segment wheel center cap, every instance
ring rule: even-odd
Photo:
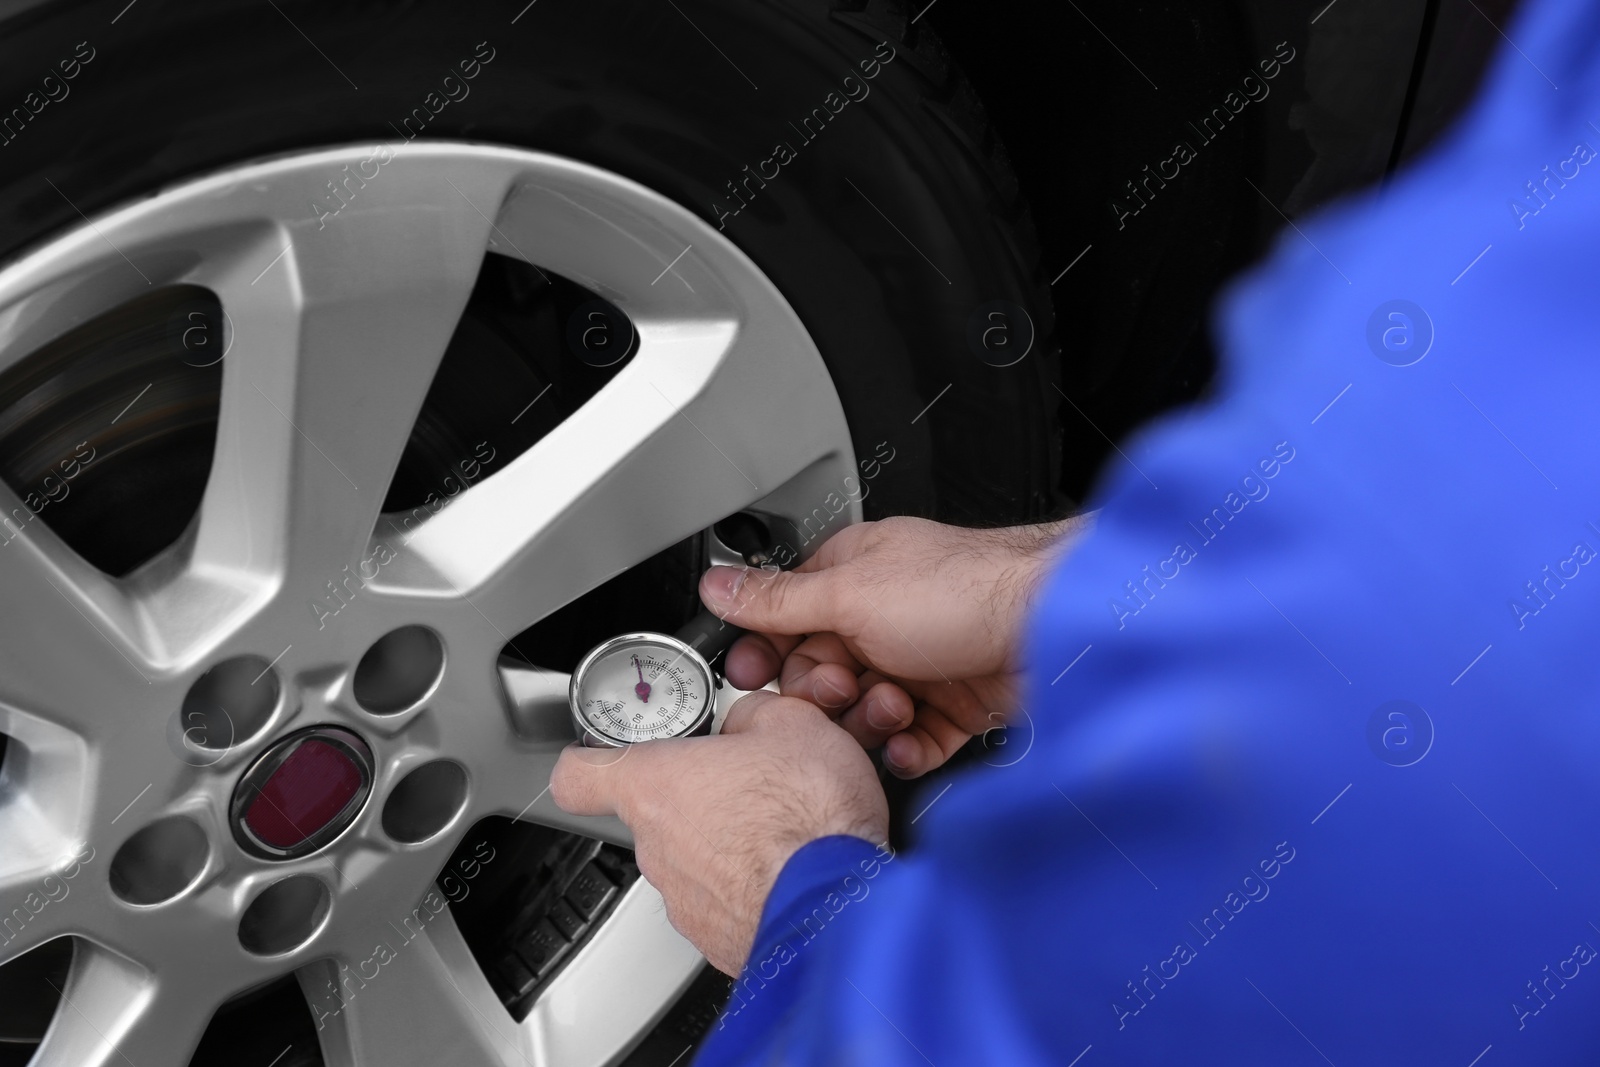
[[[283,738],[259,757],[241,777],[229,808],[235,839],[247,852],[269,859],[289,859],[303,856],[328,844],[353,822],[371,792],[373,773],[371,749],[357,734],[339,727],[314,727]]]

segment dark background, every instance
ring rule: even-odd
[[[914,0],[977,89],[1011,157],[1038,227],[1051,279],[1090,248],[1052,287],[1059,324],[1065,391],[1082,413],[1062,403],[1064,492],[1081,502],[1113,440],[1168,406],[1203,394],[1214,364],[1208,309],[1225,281],[1262,255],[1284,223],[1348,192],[1373,186],[1436,139],[1470,97],[1516,0],[1312,0],[1086,0],[1000,5],[987,0]],[[1296,51],[1260,103],[1251,103],[1209,145],[1189,130],[1281,43]],[[1123,184],[1170,156],[1175,140],[1190,141],[1199,156],[1119,230],[1111,202],[1127,199]]]

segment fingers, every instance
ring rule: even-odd
[[[909,779],[918,777],[942,765],[960,749],[972,735],[946,717],[943,712],[927,704],[917,707],[914,723],[910,727],[890,737],[884,746],[883,759],[885,766],[898,777]]]
[[[857,702],[860,692],[857,676],[863,668],[836,634],[818,634],[807,638],[792,649],[783,661],[780,674],[780,693],[806,700],[834,715]]]
[[[858,665],[837,635],[827,634],[806,638],[791,651],[781,667],[780,695],[763,690],[750,693],[732,706],[721,730],[725,734],[746,732],[758,728],[763,714],[795,714],[809,706],[819,708],[868,751],[884,746],[884,759],[891,772],[902,778],[915,778],[943,764],[972,734],[932,704],[918,702],[904,687],[869,669],[857,676]],[[771,707],[771,701],[793,698],[792,708]]]
[[[717,566],[711,568],[702,576],[699,588],[702,601],[718,616],[745,628],[775,634],[797,635],[818,631],[838,631],[849,629],[836,595],[834,577],[830,571],[785,571]]]
[[[802,639],[783,635],[749,634],[739,639],[729,651],[725,666],[726,676],[735,687],[748,691],[760,689],[777,677],[781,694],[806,700],[832,713],[856,703],[861,692],[855,678],[862,668],[840,638],[832,634],[820,634]]]
[[[871,671],[862,675],[858,683],[864,690],[863,696],[839,717],[839,724],[867,750],[874,749],[885,743],[888,738],[912,724],[914,712],[914,699],[900,686]]]
[[[791,656],[785,663],[784,673],[787,677],[780,684],[780,691],[785,695],[805,700],[835,716],[858,700],[859,693],[856,675],[846,667],[837,663],[816,663],[802,656]],[[800,674],[792,673],[804,667]]]
[[[726,678],[738,689],[749,691],[760,689],[778,676],[786,650],[777,646],[785,644],[791,647],[798,642],[795,638],[770,637],[762,634],[747,634],[736,641],[727,652],[724,665]]]

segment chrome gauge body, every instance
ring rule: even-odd
[[[657,633],[641,632],[620,635],[599,644],[584,657],[570,678],[569,701],[578,735],[583,744],[599,747],[621,747],[638,742],[709,733],[714,715],[716,682],[707,661],[693,647],[678,638]]]

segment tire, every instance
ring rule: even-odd
[[[783,293],[820,350],[841,400],[858,456],[877,471],[862,504],[868,518],[911,513],[972,526],[1037,521],[1062,513],[1056,385],[1062,377],[1055,319],[1023,196],[974,93],[931,33],[889,0],[691,0],[648,6],[599,0],[549,0],[469,11],[439,3],[216,3],[192,9],[116,0],[90,8],[40,3],[0,22],[0,107],[0,184],[0,256],[8,261],[85,218],[220,167],[325,145],[449,139],[530,148],[590,163],[632,179],[690,209],[738,245]],[[668,1062],[710,1022],[719,982],[708,976],[630,1061],[636,1067]],[[334,190],[306,216],[340,208]]]
[[[593,163],[643,183],[712,221],[736,205],[726,184],[741,179],[755,192],[746,208],[722,218],[723,231],[769,275],[800,315],[835,376],[860,456],[885,440],[897,455],[865,503],[869,517],[908,512],[971,525],[1037,519],[1058,511],[1059,431],[1053,420],[1059,371],[1053,312],[1021,193],[974,94],[930,32],[911,23],[902,4],[880,0],[692,0],[673,7],[588,0],[541,0],[512,22],[520,3],[487,12],[438,3],[218,3],[187,9],[144,1],[110,22],[123,4],[36,6],[2,24],[0,101],[18,106],[0,144],[0,253],[8,257],[90,214],[209,170],[257,156],[366,139],[400,143],[400,132],[532,147]],[[996,303],[1021,310],[1032,323],[1006,323],[1012,335],[1033,334],[1031,352],[1013,367],[990,366],[969,343],[970,328]],[[864,90],[807,143],[789,126],[818,108]],[[773,180],[749,179],[782,139],[797,155]],[[456,67],[490,55],[471,82]],[[76,65],[76,78],[63,82],[62,62]]]

